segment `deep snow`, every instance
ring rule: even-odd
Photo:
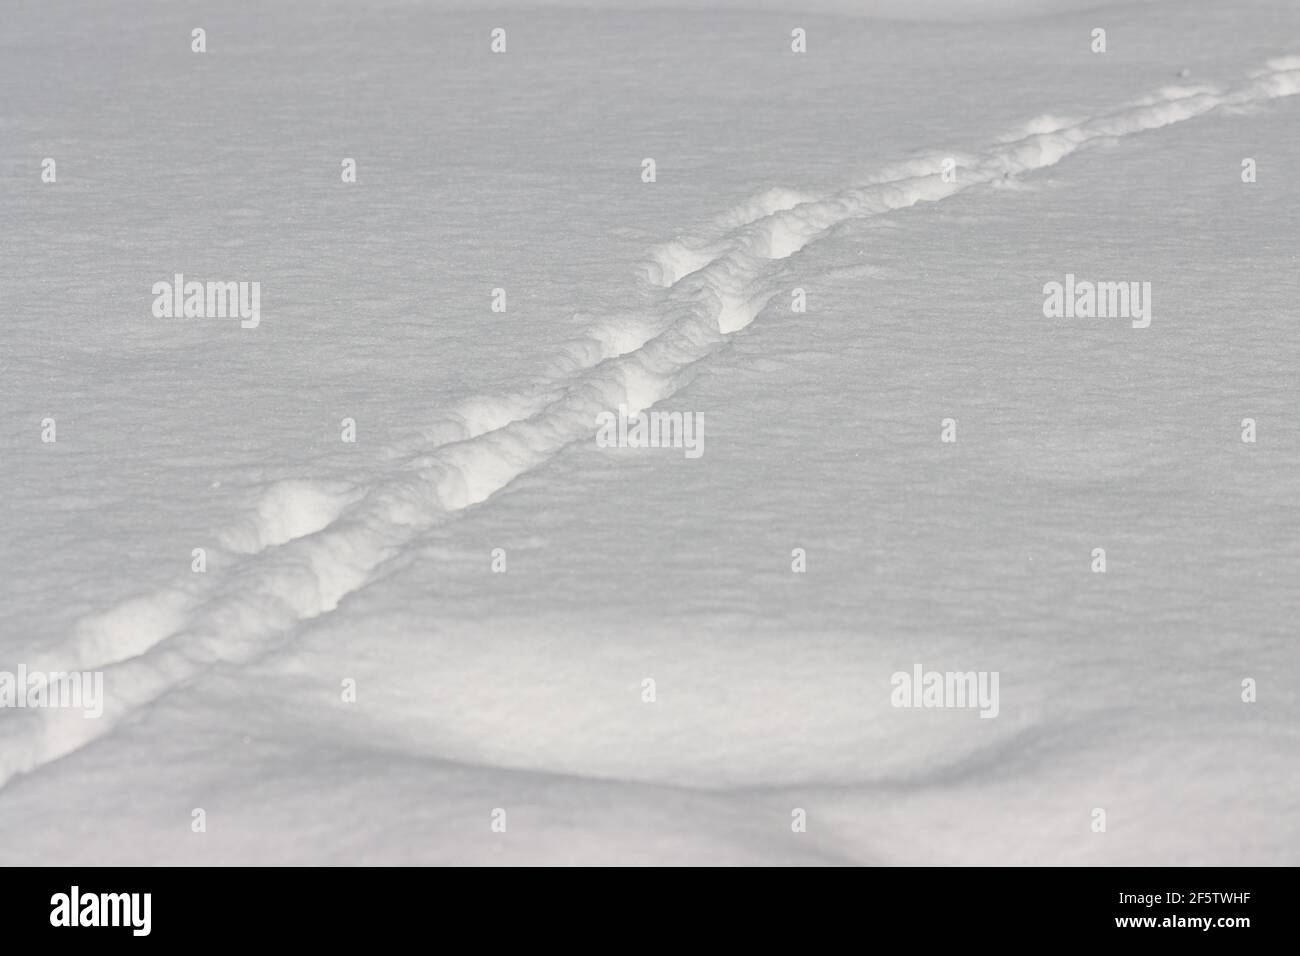
[[[1298,852],[1296,391],[1300,13],[1289,3],[1143,4],[1025,17],[1008,4],[966,23],[734,10],[453,10],[414,5],[225,4],[200,13],[159,4],[137,13],[81,3],[20,4],[2,32],[5,376],[1,667],[103,669],[108,701],[99,721],[68,711],[0,711],[0,860],[56,862],[497,862],[1296,863]],[[152,318],[150,284],[174,274],[263,282],[263,324]],[[704,413],[706,455],[595,447],[593,416],[620,404]],[[891,708],[890,674],[915,665],[1001,673],[1000,715]],[[1154,321],[1044,319],[1041,286],[1066,274],[1153,282]],[[506,25],[509,53],[488,54],[487,33]],[[791,26],[808,28],[809,53],[788,53]],[[338,182],[342,156],[358,158],[359,183]],[[209,53],[187,51],[193,25],[207,27]],[[41,157],[58,158],[58,183],[39,182]],[[1108,28],[1107,54],[1087,49],[1095,25]],[[1244,156],[1259,159],[1259,182],[1239,181]],[[208,572],[190,573],[191,548],[207,548]],[[808,290],[808,313],[790,312],[791,288]],[[959,442],[939,443],[943,418],[958,420]],[[58,419],[58,442],[39,442],[43,417]],[[1246,416],[1261,423],[1256,445],[1238,438]],[[947,155],[961,164],[955,184],[936,175]],[[342,417],[357,421],[356,445],[338,441]],[[658,182],[639,181],[642,157],[656,157]],[[509,292],[505,315],[488,310],[493,287]],[[793,807],[808,810],[808,833],[790,832]],[[1089,572],[1095,546],[1107,548],[1107,574]],[[808,573],[791,574],[791,549],[807,550]],[[494,807],[510,814],[505,835],[488,828]],[[1260,681],[1258,703],[1240,701],[1246,677]],[[1095,807],[1107,809],[1107,833],[1089,832]]]

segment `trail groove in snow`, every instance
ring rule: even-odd
[[[75,710],[25,710],[11,720],[0,751],[0,784],[86,745],[143,706],[216,664],[255,661],[303,623],[331,611],[423,532],[468,506],[483,502],[520,476],[550,461],[563,447],[594,435],[596,414],[625,404],[635,412],[674,395],[695,365],[752,322],[787,278],[778,264],[848,221],[878,216],[1053,166],[1089,144],[1168,126],[1221,109],[1247,108],[1300,92],[1300,55],[1275,59],[1236,88],[1170,87],[1107,114],[1075,122],[1042,116],[976,155],[958,155],[956,182],[943,181],[941,153],[886,168],[869,180],[830,195],[813,196],[786,189],[769,189],[719,217],[699,235],[652,248],[642,271],[655,292],[649,309],[591,323],[584,337],[563,348],[546,380],[514,394],[466,400],[433,424],[418,444],[390,449],[395,475],[366,487],[297,478],[268,485],[251,505],[247,517],[216,537],[226,550],[207,574],[144,597],[136,597],[83,622],[60,659],[32,663],[45,670],[104,670],[105,708],[100,720],[86,720]]]

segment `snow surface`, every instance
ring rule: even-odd
[[[1247,864],[1300,862],[1300,738],[1297,253],[1300,168],[1300,8],[1290,2],[1079,4],[823,4],[794,13],[703,2],[664,8],[247,2],[193,7],[22,0],[0,25],[3,316],[0,669],[103,670],[107,702],[98,721],[69,710],[0,710],[0,863],[918,863]],[[262,323],[152,317],[150,286],[179,271],[192,278],[262,281]],[[1064,275],[1153,282],[1154,321],[1044,319],[1041,288]],[[891,707],[890,675],[913,668],[1001,673],[1000,715]],[[620,405],[704,414],[706,453],[596,447],[594,418]],[[791,27],[808,29],[808,54],[789,53]],[[506,55],[487,51],[494,26],[510,31]],[[343,156],[357,157],[359,182],[338,181]],[[208,53],[189,53],[191,27],[207,29]],[[1108,53],[1088,50],[1092,27],[1108,29]],[[943,418],[958,419],[959,442],[939,443]],[[492,288],[508,289],[507,314],[489,311]],[[58,159],[58,183],[40,183],[44,156]],[[1258,158],[1259,182],[1239,181],[1245,156]],[[808,313],[790,312],[791,288],[807,289]],[[1259,442],[1240,442],[1242,418],[1259,421]],[[808,573],[791,573],[791,549],[807,550]],[[207,549],[207,573],[190,572],[192,548]],[[1107,548],[1107,574],[1088,569],[1096,546]],[[57,419],[57,443],[39,441],[44,417]],[[356,419],[357,443],[339,441],[343,417]],[[1241,702],[1242,679],[1258,680],[1258,702]],[[639,181],[645,156],[658,162],[656,183]]]

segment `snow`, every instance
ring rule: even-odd
[[[206,11],[19,2],[0,31],[4,316],[0,669],[103,671],[104,716],[63,709],[0,709],[0,860],[81,863],[448,863],[1295,864],[1300,853],[1296,616],[1300,609],[1295,410],[1300,13],[1291,3],[1185,4],[820,4],[799,15],[727,4],[478,7],[235,2]],[[918,666],[1000,674],[999,714],[890,706],[891,674]],[[595,416],[623,405],[704,415],[707,452],[597,447]],[[1066,276],[1152,282],[1153,320],[1044,318],[1042,289]],[[179,272],[202,281],[261,281],[261,320],[152,317],[150,286]],[[808,29],[808,54],[789,53],[791,27]],[[488,52],[494,26],[509,29],[508,53]],[[207,29],[208,53],[189,52],[191,27]],[[357,158],[358,182],[340,183],[341,158]],[[1093,27],[1107,28],[1109,52],[1089,51]],[[1242,158],[1258,159],[1259,182],[1241,183]],[[57,183],[40,182],[44,156],[58,159]],[[1239,440],[1245,417],[1260,423],[1257,444]],[[1107,549],[1107,573],[1091,573],[1093,548]]]

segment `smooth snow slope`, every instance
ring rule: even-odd
[[[809,17],[810,54],[786,54],[790,16],[736,13],[451,12],[398,5],[368,16],[342,7],[223,7],[205,16],[213,43],[200,64],[172,39],[191,24],[170,10],[127,27],[101,10],[25,8],[5,45],[16,108],[2,119],[30,155],[5,157],[6,206],[12,210],[5,395],[9,455],[3,667],[104,669],[110,704],[98,722],[57,711],[0,712],[0,831],[45,861],[866,862],[1295,862],[1296,848],[1295,464],[1295,165],[1300,136],[1300,19],[1290,6],[1261,2],[1247,15],[1159,4],[1106,10],[1112,53],[1087,52],[1095,12],[960,27]],[[263,280],[263,327],[150,318],[150,282],[177,272]],[[1044,320],[1040,286],[1067,273],[1154,282],[1153,327]],[[595,448],[594,415],[623,403],[705,413],[706,455]],[[891,709],[889,674],[913,666],[1002,673],[1000,716]],[[34,64],[75,47],[66,85],[38,85]],[[511,53],[494,61],[479,42],[500,19],[511,27]],[[31,175],[41,155],[61,156],[57,187]],[[341,155],[359,155],[360,183],[337,183]],[[1256,447],[1237,440],[1246,415],[1265,423]],[[59,443],[38,444],[40,418],[59,417]],[[1239,183],[1244,155],[1260,156],[1260,183]],[[957,446],[937,442],[940,419],[961,421]],[[1088,573],[1090,549],[1108,548],[1108,575]],[[337,441],[343,415],[359,421],[357,446]],[[209,548],[208,574],[188,572],[193,546]],[[1261,680],[1259,703],[1240,703],[1241,678]],[[511,293],[506,316],[486,308],[496,285]],[[809,289],[809,313],[788,311],[793,286]],[[790,808],[808,809],[809,833],[790,833]],[[661,164],[656,184],[638,182],[643,155]],[[1109,832],[1089,833],[1091,808],[1107,808]],[[793,547],[808,549],[809,573],[790,574]],[[488,829],[495,807],[510,811],[507,835]],[[508,551],[508,573],[490,573],[492,548]],[[961,163],[956,184],[937,175],[948,155]],[[190,833],[192,808],[208,812],[208,833]],[[341,679],[357,680],[357,703],[340,702]]]

